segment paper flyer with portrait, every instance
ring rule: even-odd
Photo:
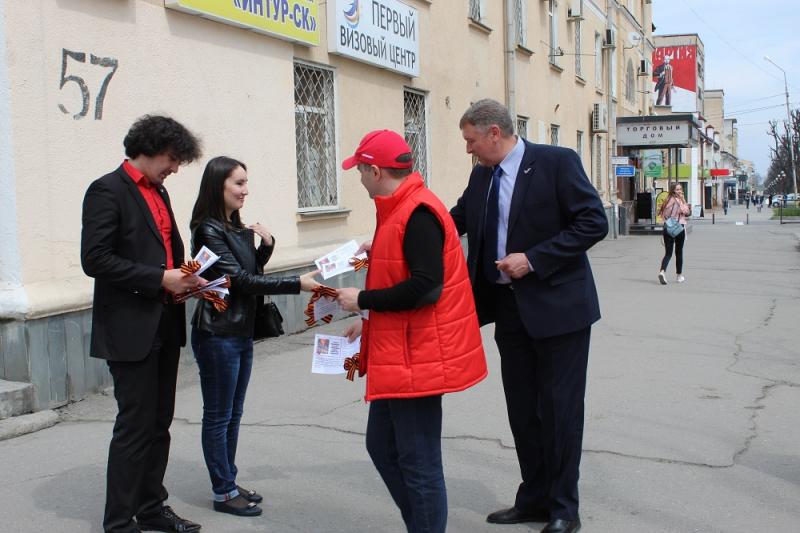
[[[322,275],[325,280],[337,275],[354,270],[354,266],[349,262],[353,257],[360,258],[366,258],[366,253],[362,253],[356,256],[359,246],[355,240],[351,240],[333,251],[314,261],[317,267],[321,271]]]
[[[220,257],[205,246],[203,246],[198,252],[194,258],[194,260],[200,263],[201,267],[194,274],[198,276],[203,272],[213,265]]]
[[[351,357],[359,352],[361,337],[350,343],[346,337],[320,334],[316,334],[315,339],[312,360],[312,373],[325,374],[342,374],[346,372],[344,368],[344,362],[347,357]]]

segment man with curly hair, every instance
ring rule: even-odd
[[[179,267],[184,258],[184,248],[163,181],[183,165],[200,157],[199,141],[184,126],[167,116],[143,116],[134,123],[124,140],[127,159],[114,171],[94,181],[87,190],[83,205],[81,245],[81,258],[84,272],[95,280],[90,355],[106,360],[113,379],[118,411],[109,448],[104,528],[106,532],[138,532],[142,530],[185,532],[198,531],[201,526],[179,517],[165,504],[168,494],[162,482],[168,462],[170,439],[169,429],[173,417],[179,355],[186,338],[184,304],[174,304],[173,295],[190,290],[203,283],[200,277],[182,274]]]

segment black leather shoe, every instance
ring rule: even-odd
[[[246,499],[251,502],[257,503],[261,503],[263,501],[263,497],[254,490],[246,489],[242,487],[237,485],[237,489],[242,496]]]
[[[151,517],[141,518],[137,517],[137,524],[142,531],[156,531],[180,533],[189,533],[199,531],[202,527],[198,524],[184,519],[178,516],[170,507],[165,505],[161,509],[159,513]]]
[[[556,519],[548,523],[546,527],[540,531],[542,533],[575,533],[579,531],[581,527],[581,523],[579,517],[573,520]]]
[[[239,516],[250,517],[262,515],[262,509],[254,502],[247,500],[244,495],[241,494],[230,500],[226,501],[213,501],[213,507],[215,511]]]
[[[515,507],[501,510],[492,513],[487,516],[487,522],[497,524],[513,524],[529,522],[549,522],[549,515],[548,511],[543,509],[530,511],[523,511]]]

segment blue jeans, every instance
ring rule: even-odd
[[[442,418],[441,395],[420,398],[375,400],[370,405],[366,439],[367,449],[372,460],[400,511],[409,533],[444,533],[447,521],[447,501],[441,454],[441,436]]]
[[[191,339],[192,346],[199,370],[203,400],[202,447],[211,482],[215,500],[224,501],[237,496],[236,477],[238,471],[235,462],[239,431],[246,391],[251,373],[253,356],[253,338],[216,335],[193,327]]]

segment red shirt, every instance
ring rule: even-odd
[[[166,269],[174,269],[172,245],[171,240],[172,224],[170,214],[165,202],[155,186],[140,171],[126,160],[123,163],[123,168],[128,175],[133,179],[149,208],[156,226],[162,238],[166,253]]]

